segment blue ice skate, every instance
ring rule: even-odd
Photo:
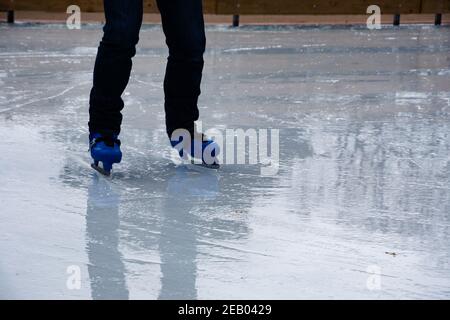
[[[170,140],[172,147],[176,148],[181,158],[188,159],[184,153],[184,150],[190,156],[193,163],[196,164],[195,160],[199,161],[198,165],[199,164],[205,167],[213,169],[218,169],[220,166],[218,161],[217,156],[220,152],[220,148],[218,144],[213,140],[207,137],[203,134],[199,134],[202,140],[201,143],[201,152],[200,149],[200,140],[191,139],[189,148],[188,144],[183,143],[183,136],[178,140]]]
[[[120,163],[122,158],[122,153],[120,149],[120,141],[117,135],[105,135],[98,133],[91,133],[89,136],[89,149],[94,162],[91,166],[96,170],[102,174],[108,176],[111,174],[112,165],[115,163]],[[102,163],[102,167],[98,166],[100,161]]]

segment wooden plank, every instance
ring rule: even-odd
[[[16,0],[16,10],[38,11],[42,11],[55,12],[61,11],[65,12],[66,8],[70,5],[77,5],[81,8],[82,12],[99,12],[103,11],[103,0]],[[149,13],[157,13],[158,9],[155,0],[144,0],[144,12]],[[216,9],[216,0],[203,0],[205,13],[215,13]],[[6,0],[0,0],[1,2]]]
[[[13,9],[13,0],[0,0],[0,11],[8,11]]]
[[[96,12],[103,11],[103,0],[16,0],[15,6],[16,10],[39,11],[56,12],[65,12],[68,6],[73,5],[78,5],[82,11],[87,12]],[[154,6],[153,1],[149,1],[145,0],[144,7],[151,10]]]
[[[217,1],[219,0],[203,0],[203,9],[204,13],[210,14],[214,14],[216,13],[217,5]]]
[[[450,13],[450,0],[423,0],[422,4],[421,13],[434,13],[432,14],[439,13]]]
[[[306,0],[302,1],[296,0],[280,0],[276,1],[270,0],[218,0],[218,14],[233,14],[237,13],[242,14],[366,14],[367,7],[375,3],[380,6],[382,13],[419,13],[421,0],[378,0],[374,2],[373,0]]]
[[[329,14],[366,14],[366,10],[369,5],[375,4],[379,5],[383,14],[404,13],[450,13],[450,0],[337,0],[203,0],[205,13],[220,14],[301,14],[309,15],[314,14],[324,15]],[[15,0],[15,6],[16,10],[31,10],[55,12],[64,12],[68,6],[74,4],[79,6],[83,12],[99,12],[103,11],[103,0]],[[144,0],[144,11],[147,13],[154,13],[158,12],[155,0]],[[8,2],[11,0],[0,0],[0,6]]]

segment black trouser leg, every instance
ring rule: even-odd
[[[139,31],[142,23],[143,7],[143,0],[104,0],[104,4],[106,23],[104,29],[104,35],[100,43],[94,68],[93,85],[90,96],[90,107],[89,112],[90,116],[89,127],[90,132],[114,133],[119,134],[122,120],[121,110],[125,107],[121,96],[128,83],[132,65],[132,58],[136,52],[135,47],[139,39]]]
[[[194,128],[194,122],[199,118],[199,112],[197,107],[197,103],[200,92],[200,88],[203,66],[203,56],[206,40],[205,35],[202,4],[202,0],[157,0],[158,6],[161,13],[163,28],[166,38],[166,42],[169,49],[169,54],[164,82],[166,125],[167,132],[169,136],[175,129],[182,128],[192,131]]]

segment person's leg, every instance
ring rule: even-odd
[[[104,35],[100,43],[94,68],[93,85],[90,96],[90,110],[89,131],[110,134],[119,134],[122,117],[121,111],[124,106],[121,96],[129,80],[132,64],[132,58],[136,52],[135,47],[139,39],[139,31],[142,23],[143,7],[143,0],[104,0],[104,4],[106,23],[104,27]]]
[[[203,67],[203,56],[206,40],[205,35],[202,4],[202,0],[157,0],[158,6],[161,13],[163,28],[166,38],[166,42],[169,49],[169,54],[164,82],[166,125],[167,133],[170,136],[174,130],[181,128],[186,129],[192,132],[194,129],[194,121],[198,120],[199,114],[197,106]]]

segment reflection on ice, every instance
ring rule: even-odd
[[[120,222],[119,215],[120,194],[112,190],[106,179],[99,178],[99,175],[93,175],[92,182],[88,189],[88,197],[86,217],[86,238],[87,245],[86,249],[89,259],[88,270],[89,274],[92,298],[95,299],[128,299],[129,295],[126,285],[125,274],[125,267],[122,260],[122,256],[119,250],[119,235],[118,231]]]

